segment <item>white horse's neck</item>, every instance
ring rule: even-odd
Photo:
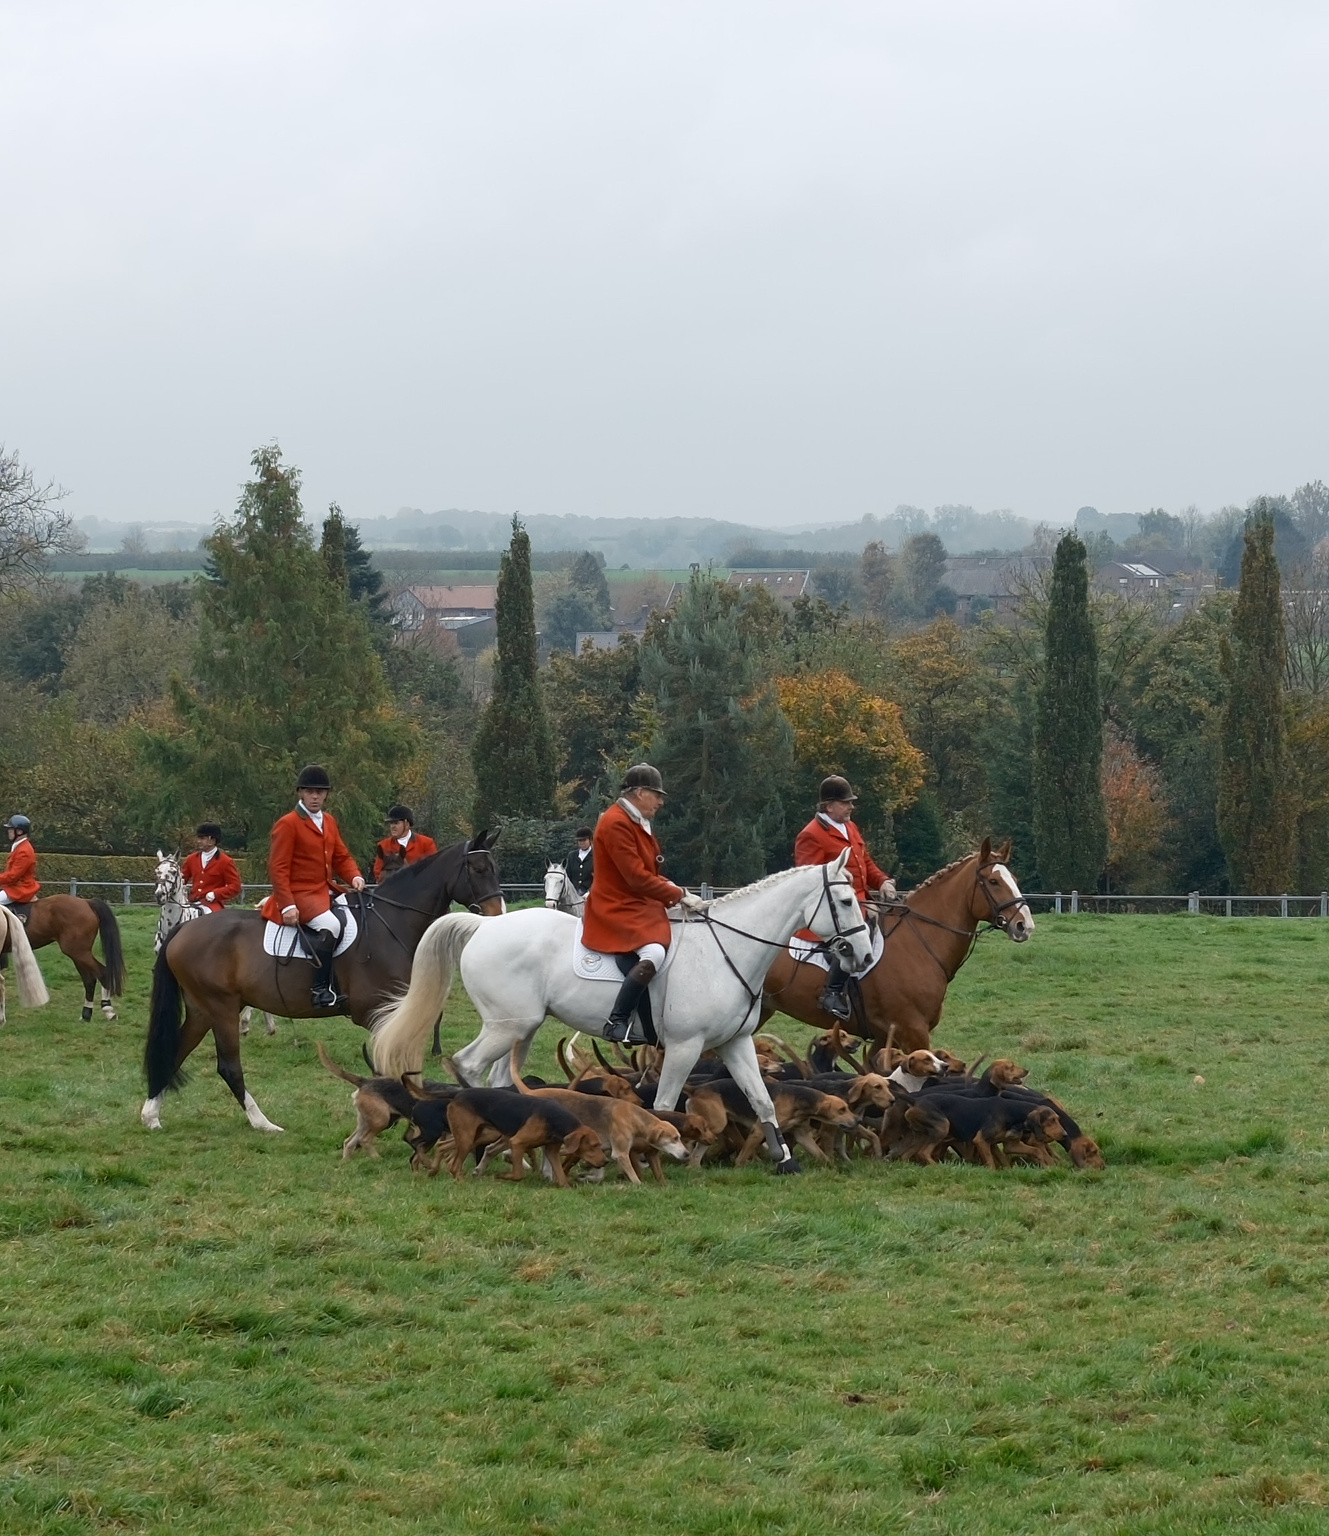
[[[778,949],[785,947],[794,933],[811,922],[824,880],[823,866],[804,866],[781,872],[714,902],[709,912],[722,948],[751,991],[758,992]]]

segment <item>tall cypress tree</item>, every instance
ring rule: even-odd
[[[487,705],[471,749],[476,779],[474,819],[477,828],[490,825],[501,816],[546,818],[552,814],[555,779],[555,754],[538,672],[529,535],[515,516],[510,547],[501,558],[497,592],[497,661],[491,700]]]
[[[1275,553],[1275,520],[1267,497],[1255,501],[1246,521],[1239,593],[1233,617],[1231,642],[1225,634],[1220,641],[1220,659],[1227,692],[1221,735],[1217,822],[1234,890],[1278,895],[1287,889],[1292,875],[1295,821],[1292,765],[1288,756],[1283,690],[1286,648],[1279,570]]]
[[[1056,547],[1046,628],[1044,674],[1036,699],[1034,741],[1034,836],[1040,875],[1048,889],[1095,891],[1107,855],[1107,826],[1101,785],[1102,725],[1096,639],[1088,607],[1088,577],[1085,546],[1073,532],[1065,534]]]

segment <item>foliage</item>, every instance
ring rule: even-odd
[[[896,855],[894,872],[898,883],[902,888],[916,885],[947,863],[944,820],[934,792],[926,791],[894,821],[894,839]]]
[[[1113,727],[1105,733],[1102,764],[1102,793],[1108,833],[1106,873],[1109,891],[1154,890],[1157,884],[1157,853],[1166,818],[1163,778],[1157,767],[1139,756],[1128,739]]]
[[[1039,870],[1052,889],[1095,891],[1107,855],[1107,831],[1101,784],[1102,737],[1096,636],[1090,619],[1085,547],[1074,533],[1066,533],[1056,547],[1047,616],[1044,675],[1036,697],[1034,745],[1034,830]]]
[[[254,477],[244,488],[234,520],[220,524],[206,545],[214,576],[200,584],[199,627],[192,680],[174,685],[175,723],[144,733],[145,756],[161,773],[155,811],[162,826],[184,827],[201,814],[212,814],[240,843],[254,846],[292,802],[294,780],[303,762],[321,761],[329,768],[335,787],[333,809],[351,845],[367,849],[415,747],[414,732],[392,709],[363,608],[351,601],[346,585],[332,577],[301,518],[298,472],[284,465],[276,444],[254,451]]]
[[[497,593],[497,660],[492,694],[471,747],[477,789],[472,820],[477,828],[492,826],[501,816],[544,817],[552,811],[555,776],[554,749],[538,671],[530,556],[530,538],[515,516],[510,546],[501,559]]]
[[[1299,525],[1289,498],[1282,496],[1261,496],[1253,500],[1241,525],[1234,530],[1225,550],[1220,553],[1217,563],[1218,574],[1225,585],[1235,588],[1244,577],[1246,534],[1252,517],[1269,522],[1272,530],[1272,553],[1280,571],[1291,572],[1303,567],[1309,557],[1311,546],[1306,534]]]
[[[0,443],[0,599],[32,586],[44,574],[48,556],[79,550],[84,542],[70,515],[60,506],[66,492],[52,483],[39,484],[34,472],[20,461],[17,451],[7,451]]]
[[[1329,708],[1318,702],[1315,707],[1303,707],[1297,711],[1288,734],[1288,754],[1296,772],[1297,788],[1296,859],[1297,891],[1308,892],[1329,889]]]
[[[901,609],[906,616],[919,619],[930,617],[941,606],[945,606],[946,598],[940,591],[945,571],[947,552],[942,540],[933,532],[918,533],[906,541],[901,550],[898,563],[898,597]],[[950,597],[950,607],[954,605],[953,593]]]
[[[189,673],[195,634],[193,615],[175,617],[161,591],[125,582],[117,593],[87,601],[77,631],[66,652],[62,686],[76,697],[81,718],[102,725],[124,722],[139,708],[166,695],[171,677]]]
[[[657,724],[647,751],[664,778],[670,797],[659,822],[672,869],[691,882],[743,884],[761,875],[769,858],[789,857],[782,796],[793,773],[793,734],[739,624],[739,593],[695,571],[677,606],[648,631],[641,655],[642,683],[655,700]]]
[[[616,650],[598,650],[588,643],[577,657],[558,651],[552,656],[543,682],[555,739],[559,744],[558,777],[560,790],[571,807],[593,811],[611,802],[640,726],[641,660],[640,647],[634,637],[625,634]]]
[[[1295,832],[1295,796],[1287,747],[1283,684],[1286,662],[1286,644],[1276,545],[1276,510],[1262,499],[1251,510],[1244,537],[1240,589],[1233,616],[1230,642],[1224,635],[1220,654],[1227,692],[1221,735],[1221,761],[1217,802],[1217,823],[1235,890],[1258,893],[1287,891],[1292,876]]]

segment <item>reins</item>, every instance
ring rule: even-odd
[[[960,928],[912,908],[908,896],[894,900],[870,899],[868,905],[878,911],[879,917],[893,915],[900,919],[884,935],[883,944],[904,926],[904,919],[910,918],[916,923],[938,928],[968,940],[967,948],[954,970],[949,971],[920,931],[915,930],[915,935],[926,951],[936,963],[949,983],[971,955],[979,939],[987,932],[1009,930],[1009,917],[1002,915],[1010,909],[1023,906],[1023,897],[1014,897],[998,904],[982,878],[983,870],[992,866],[996,860],[975,867],[974,884],[982,892],[989,906],[989,919],[975,919],[973,928]]]

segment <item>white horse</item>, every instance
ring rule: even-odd
[[[159,952],[169,934],[182,923],[211,915],[211,909],[204,904],[192,902],[186,890],[177,855],[169,855],[158,849],[154,896],[161,910],[154,946],[155,952]],[[240,1014],[240,1035],[248,1036],[254,1009],[247,1005]],[[265,1011],[266,1031],[269,1036],[276,1035],[277,1025],[275,1017]]]
[[[0,902],[0,951],[4,950],[7,942],[9,952],[13,955],[20,1002],[23,1007],[38,1007],[46,1005],[50,1000],[49,993],[29,942],[24,924],[6,904]],[[5,972],[0,969],[0,1026],[6,1022],[6,997]]]
[[[668,965],[650,987],[655,1027],[665,1053],[654,1106],[672,1110],[701,1052],[716,1049],[762,1123],[773,1160],[783,1172],[798,1169],[778,1132],[773,1104],[761,1075],[751,1037],[760,1018],[762,982],[773,958],[798,930],[809,929],[839,949],[855,971],[871,960],[871,935],[845,872],[847,853],[832,863],[786,870],[711,902],[702,916],[676,925]],[[603,981],[574,974],[573,951],[578,921],[566,913],[532,908],[493,918],[454,913],[431,924],[416,951],[407,993],[379,1013],[373,1025],[375,1072],[394,1077],[421,1072],[424,1044],[447,999],[456,965],[483,1024],[480,1035],[453,1057],[460,1074],[475,1083],[490,1069],[493,1084],[510,1083],[509,1054],[516,1045],[519,1062],[548,1014],[583,1032],[600,1035],[622,979],[614,970]]]
[[[544,905],[546,909],[569,913],[575,917],[581,917],[586,897],[578,891],[562,862],[548,864],[544,880]]]

